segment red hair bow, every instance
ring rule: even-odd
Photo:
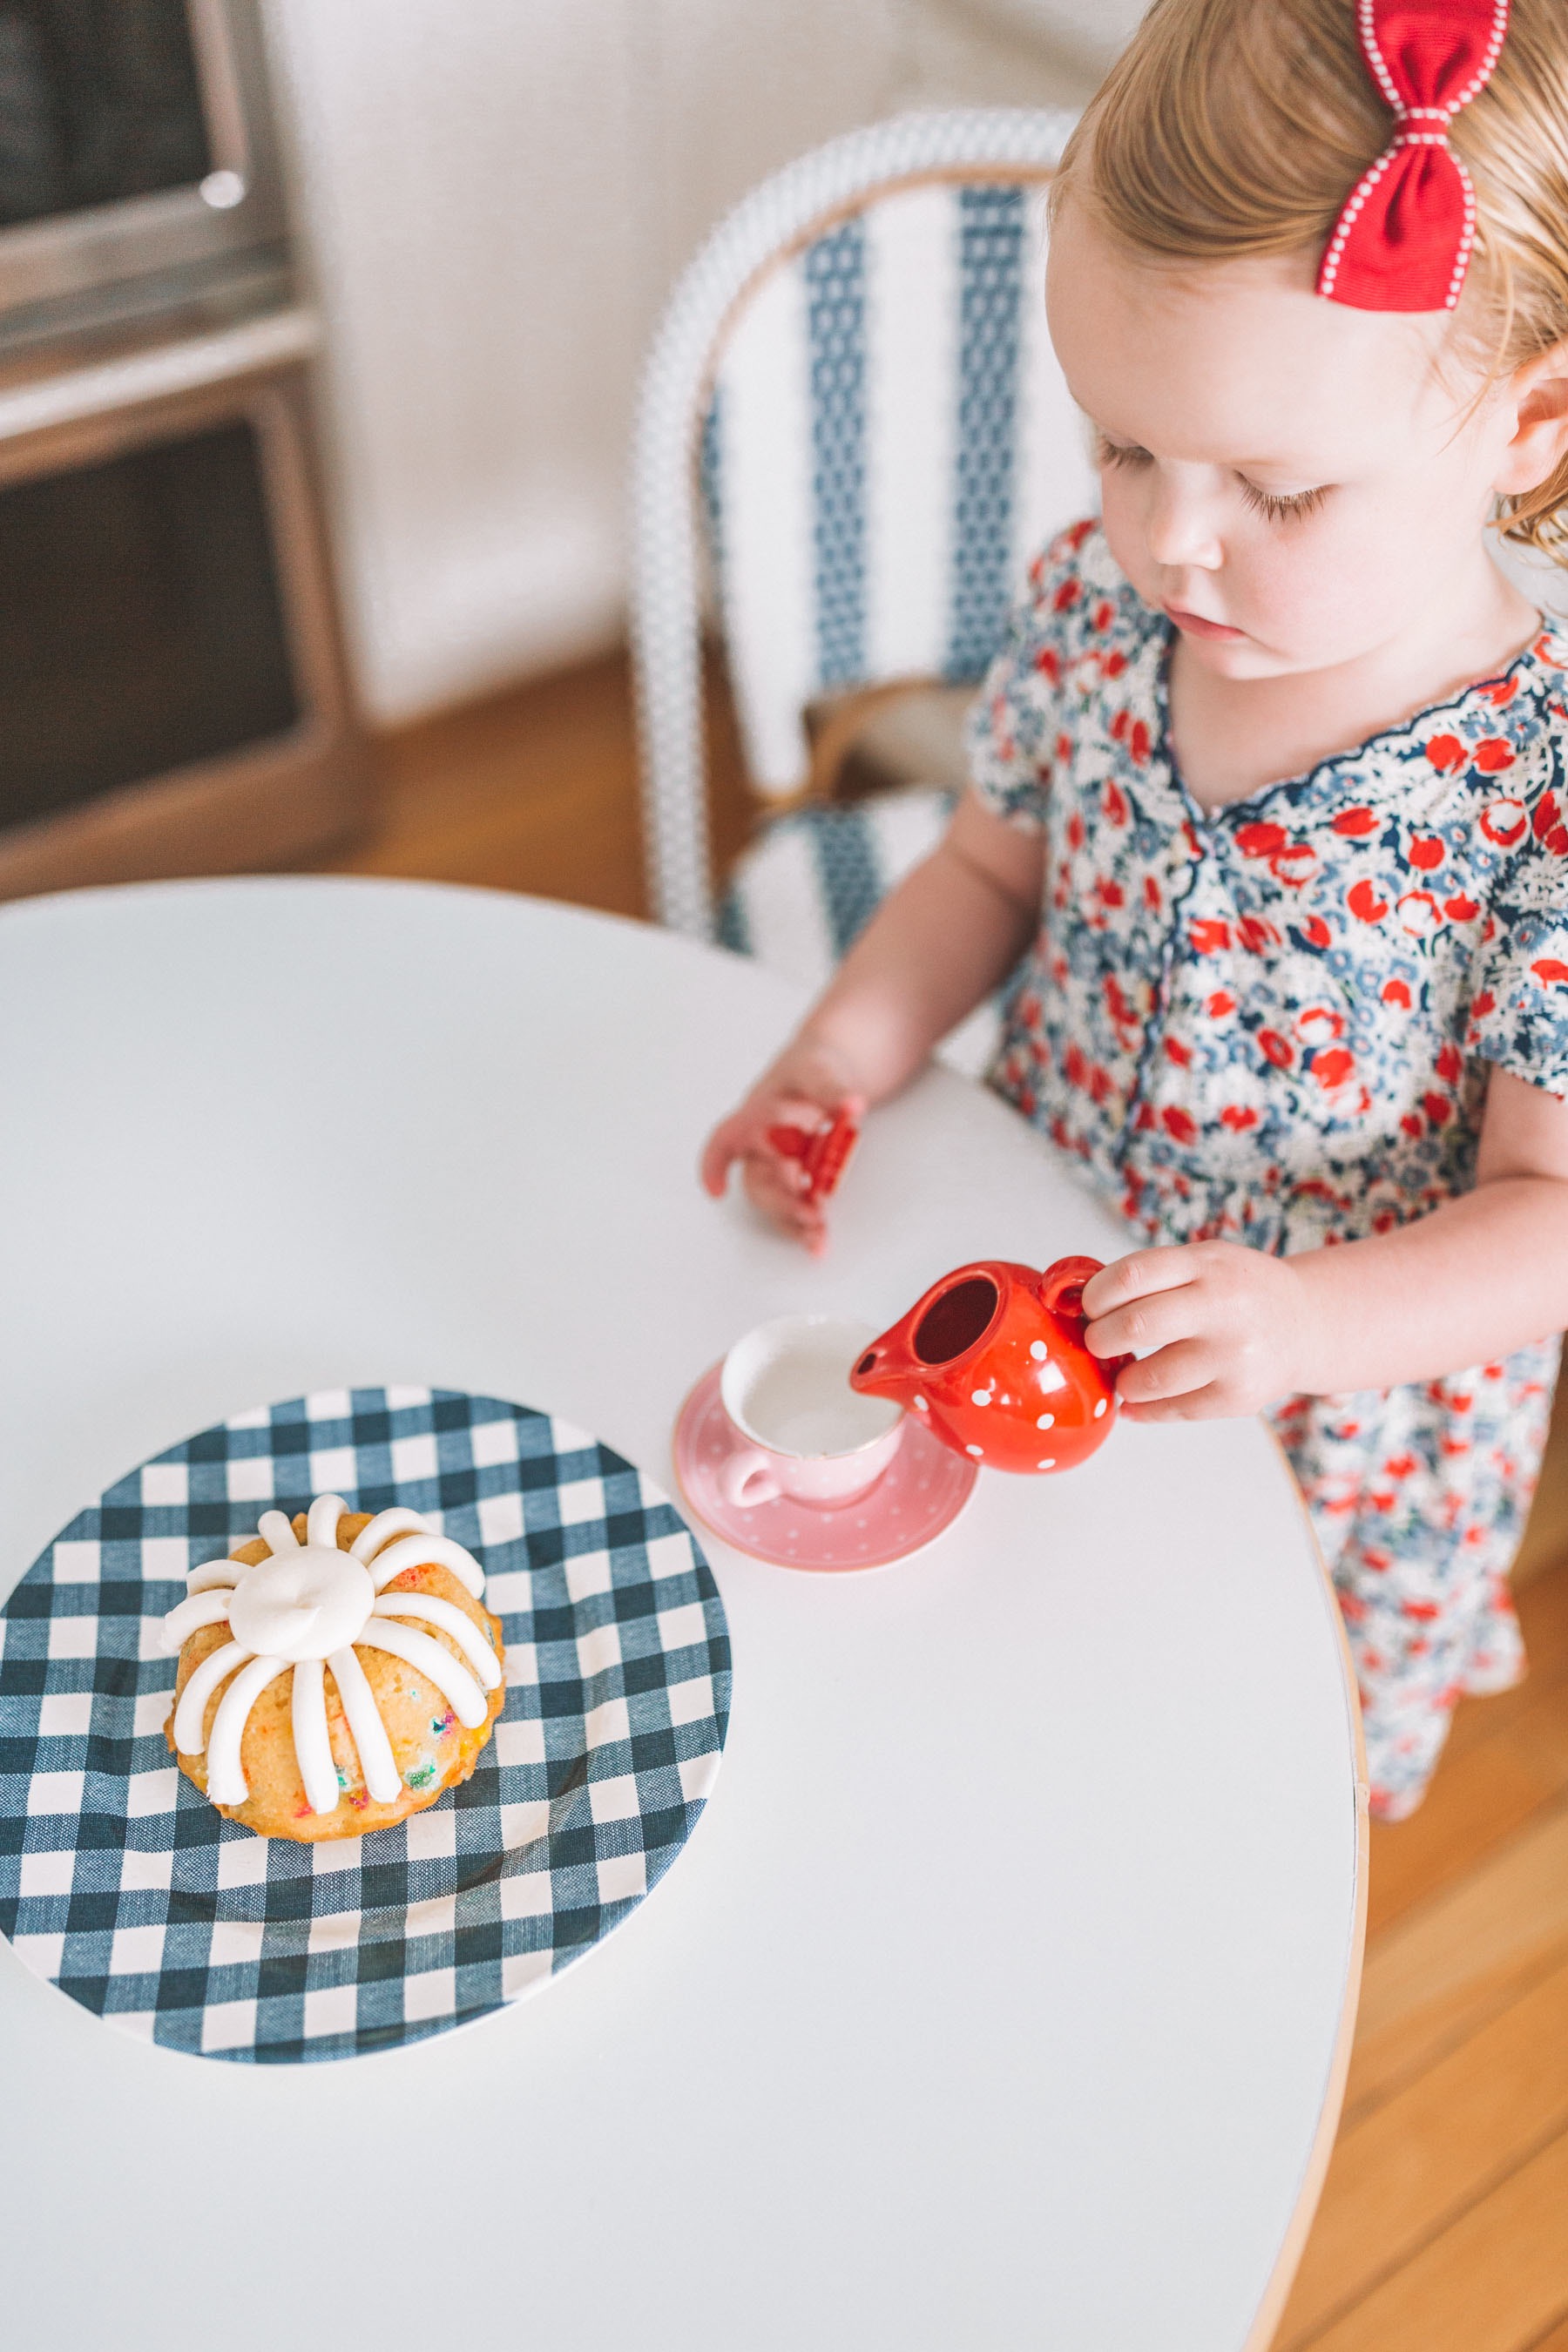
[[[1357,0],[1359,37],[1368,68],[1397,120],[1394,138],[1350,194],[1325,247],[1318,280],[1319,294],[1357,309],[1414,312],[1452,309],[1458,299],[1474,238],[1474,195],[1468,175],[1447,142],[1447,125],[1489,79],[1502,45],[1508,23],[1508,0]]]

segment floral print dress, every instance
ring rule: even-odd
[[[1046,897],[1037,940],[1018,979],[992,1082],[1081,1167],[1142,1239],[1174,1244],[1217,1236],[1283,1255],[1388,1230],[1471,1188],[1490,1065],[1563,1096],[1568,1085],[1568,636],[1548,626],[1507,670],[1304,774],[1206,814],[1185,789],[1169,752],[1165,689],[1171,625],[1131,589],[1094,522],[1083,522],[1046,551],[975,709],[970,739],[974,788],[994,812],[1047,834]],[[1547,1335],[1503,1360],[1386,1392],[1287,1399],[1269,1412],[1304,1493],[1337,1590],[1361,1685],[1373,1810],[1394,1819],[1420,1801],[1459,1692],[1502,1688],[1522,1672],[1522,1647],[1505,1581],[1539,1471],[1557,1366],[1558,1338]]]

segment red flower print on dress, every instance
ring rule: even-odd
[[[1166,1036],[1163,1042],[1163,1047],[1167,1059],[1178,1066],[1190,1067],[1194,1057],[1191,1049],[1174,1036]]]
[[[1321,1044],[1332,1042],[1342,1036],[1345,1025],[1343,1016],[1331,1007],[1320,1005],[1307,1006],[1297,1015],[1295,1025],[1298,1035],[1309,1044]]]
[[[1034,657],[1034,666],[1037,673],[1043,676],[1053,686],[1059,685],[1061,674],[1059,657],[1055,647],[1046,644],[1037,649]]]
[[[1259,1030],[1258,1036],[1258,1045],[1269,1063],[1280,1069],[1291,1068],[1295,1058],[1293,1050],[1289,1042],[1276,1031],[1266,1028]]]
[[[1408,847],[1409,863],[1418,870],[1430,871],[1442,863],[1446,854],[1446,846],[1441,838],[1434,836],[1412,836]]]
[[[1352,838],[1363,838],[1376,831],[1379,821],[1374,812],[1369,807],[1357,805],[1338,813],[1331,820],[1332,831],[1343,836]]]
[[[1463,769],[1467,761],[1466,746],[1457,735],[1444,732],[1436,734],[1426,740],[1426,756],[1429,762],[1441,772],[1455,772]]]
[[[1523,836],[1529,821],[1528,813],[1522,801],[1510,797],[1500,797],[1490,802],[1480,813],[1478,822],[1483,836],[1497,847],[1513,847]]]
[[[1347,1048],[1336,1046],[1315,1052],[1310,1066],[1312,1077],[1328,1091],[1341,1087],[1355,1072],[1355,1055]]]
[[[1271,872],[1281,884],[1289,888],[1300,889],[1314,877],[1320,863],[1316,851],[1307,842],[1288,842],[1269,861]]]
[[[1444,912],[1452,920],[1461,922],[1472,921],[1480,910],[1475,901],[1460,894],[1444,901]]]
[[[1403,929],[1411,936],[1419,938],[1429,937],[1445,920],[1441,905],[1433,894],[1424,889],[1402,894],[1395,906]]]
[[[1281,934],[1273,925],[1257,917],[1245,916],[1239,919],[1237,929],[1243,944],[1255,954],[1260,954],[1281,944]]]
[[[1120,1034],[1122,1045],[1127,1044],[1129,1031],[1135,1038],[1142,1030],[1141,1017],[1123,992],[1114,972],[1104,976],[1104,997],[1108,1011]]]
[[[1145,764],[1149,758],[1152,742],[1152,731],[1145,719],[1139,718],[1133,721],[1129,737],[1129,749],[1133,761],[1140,765]]]
[[[1245,824],[1238,829],[1236,838],[1244,856],[1250,858],[1268,858],[1284,846],[1288,838],[1284,828],[1275,824],[1258,822]]]
[[[1190,928],[1190,936],[1194,951],[1200,955],[1218,953],[1228,949],[1231,943],[1229,925],[1222,919],[1201,919],[1193,922]]]
[[[1568,962],[1556,959],[1538,959],[1529,968],[1542,987],[1556,985],[1568,985]]]
[[[1178,1142],[1189,1144],[1196,1139],[1198,1133],[1196,1123],[1185,1110],[1176,1106],[1167,1106],[1161,1112],[1161,1120],[1167,1132]]]
[[[1129,822],[1130,809],[1125,796],[1113,779],[1107,781],[1102,796],[1103,812],[1108,822],[1118,827],[1125,826]]]
[[[1388,980],[1382,991],[1382,1002],[1406,1010],[1411,1009],[1412,998],[1408,984],[1401,978]]]
[[[1504,708],[1515,698],[1520,688],[1520,677],[1517,671],[1509,676],[1492,682],[1481,689],[1489,702],[1496,708]]]
[[[1059,614],[1069,610],[1077,602],[1080,593],[1079,583],[1075,579],[1069,576],[1059,583],[1053,598],[1053,610]]]
[[[1379,898],[1371,879],[1364,877],[1352,885],[1346,895],[1346,903],[1351,912],[1364,923],[1377,923],[1389,912],[1389,901]]]
[[[1220,989],[1213,992],[1206,1000],[1205,1009],[1211,1018],[1219,1019],[1236,1010],[1236,999],[1229,992]]]
[[[1531,816],[1531,828],[1536,837],[1555,856],[1568,856],[1568,827],[1564,826],[1561,807],[1555,793],[1548,790],[1541,795]]]
[[[1223,1124],[1234,1132],[1243,1132],[1258,1125],[1259,1113],[1251,1106],[1229,1105],[1221,1109],[1220,1118]]]
[[[1474,766],[1483,774],[1500,773],[1514,764],[1516,756],[1511,745],[1504,737],[1485,738],[1474,747],[1472,757]]]

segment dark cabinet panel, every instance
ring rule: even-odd
[[[123,786],[285,734],[300,716],[255,425],[246,419],[0,490],[0,825],[12,825]]]

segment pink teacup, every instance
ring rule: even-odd
[[[721,1394],[729,1419],[749,1444],[740,1446],[719,1466],[719,1483],[731,1506],[747,1509],[785,1496],[827,1508],[847,1504],[864,1495],[888,1467],[902,1436],[903,1412],[892,1400],[858,1396],[848,1385],[848,1373],[875,1336],[869,1326],[841,1317],[794,1315],[758,1327],[731,1347],[721,1370]]]

